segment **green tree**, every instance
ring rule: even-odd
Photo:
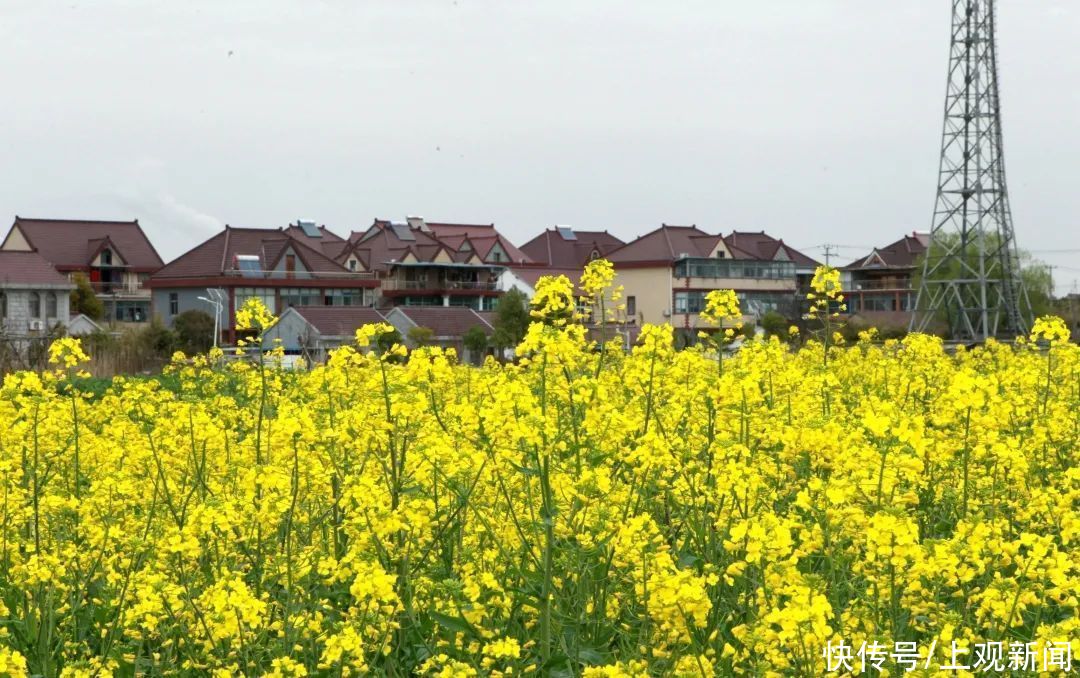
[[[419,326],[415,326],[408,329],[407,336],[410,342],[415,346],[425,346],[431,344],[434,338],[434,332],[430,328]]]
[[[481,326],[472,326],[463,336],[463,345],[472,355],[476,357],[476,363],[480,362],[489,342],[487,334]]]
[[[176,336],[179,349],[190,355],[202,353],[206,353],[213,346],[214,318],[204,311],[194,309],[183,312],[176,316],[173,322],[173,326]]]
[[[1033,317],[1039,317],[1053,312],[1053,282],[1051,268],[1040,261],[1034,259],[1026,253],[1021,253],[1021,278],[1030,300]]]
[[[777,336],[781,341],[789,341],[789,332],[788,334],[789,323],[785,316],[776,311],[769,311],[761,316],[760,323],[767,337]]]
[[[159,358],[169,358],[177,348],[178,344],[176,333],[165,327],[158,318],[154,317],[148,325],[134,330],[134,343],[142,350],[149,354]]]
[[[530,321],[527,296],[517,289],[511,289],[500,298],[495,307],[494,330],[491,339],[491,344],[495,347],[501,349],[511,348],[519,344],[526,334]]]
[[[104,305],[95,293],[89,281],[83,273],[77,271],[73,276],[73,281],[77,287],[70,294],[70,311],[71,315],[82,314],[96,321],[101,320],[104,314]]]
[[[1031,306],[1025,305],[1021,296],[1020,311],[1030,323],[1033,318],[1051,312],[1053,283],[1050,269],[1042,262],[1034,258],[1030,253],[1020,250],[1018,254],[1021,281]],[[978,249],[974,243],[970,243],[960,256],[937,268],[929,280],[946,280],[954,278],[971,278],[970,270],[978,270]],[[959,234],[947,233],[937,236],[931,248],[917,259],[912,280],[913,289],[919,289],[924,275],[924,266],[927,256],[934,262],[959,247]],[[986,235],[984,243],[984,251],[988,257],[999,251],[1001,241],[996,233]],[[943,325],[947,323],[946,309],[941,309],[934,319],[936,323]]]

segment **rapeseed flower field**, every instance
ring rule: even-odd
[[[591,345],[574,315],[573,287],[566,278],[542,281],[519,363],[469,367],[439,348],[368,350],[388,327],[368,325],[324,364],[306,372],[278,369],[273,354],[222,364],[216,355],[174,361],[175,389],[154,381],[118,378],[104,396],[80,393],[81,346],[68,338],[52,346],[53,372],[9,374],[0,393],[0,675],[539,676],[806,676],[826,673],[829,645],[908,647],[919,676],[945,670],[953,647],[988,642],[1023,645],[1037,663],[1078,637],[1080,355],[1061,320],[1041,319],[1031,337],[949,353],[931,336],[844,345],[827,332],[794,350],[776,340],[749,340],[732,357],[720,358],[730,332],[688,350],[674,351],[671,326],[645,326],[634,349]],[[620,312],[609,266],[597,263],[581,282],[604,317]],[[842,298],[834,273],[823,271],[807,304],[828,319]],[[739,315],[735,295],[716,293],[705,316],[719,325]],[[254,305],[240,315],[256,333],[274,320]],[[896,676],[904,665],[890,655],[882,665]]]

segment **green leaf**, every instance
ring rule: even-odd
[[[445,629],[455,632],[466,633],[472,633],[472,629],[468,622],[463,617],[455,617],[432,611],[429,614],[434,621]]]

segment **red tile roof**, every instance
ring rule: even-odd
[[[509,263],[489,261],[488,257],[496,242],[500,245],[511,262],[519,263],[529,261],[529,257],[510,241],[497,231],[494,224],[460,224],[428,222],[427,226],[436,237],[440,239],[466,236],[481,258],[487,263]],[[460,247],[460,238],[457,241]]]
[[[612,251],[625,244],[622,240],[606,231],[586,231],[572,230],[576,239],[568,240],[557,229],[547,229],[521,247],[522,252],[535,262],[558,268],[583,268],[592,258],[594,251],[602,258]]]
[[[88,268],[91,258],[100,250],[101,241],[108,239],[115,250],[116,255],[132,270],[138,272],[153,272],[162,266],[163,262],[137,221],[110,221],[39,219],[22,218],[17,216],[12,228],[19,228],[31,247],[60,271]]]
[[[512,266],[511,270],[517,277],[530,286],[535,288],[540,277],[545,276],[555,276],[564,275],[577,285],[583,272],[583,268],[559,268],[544,266]]]
[[[292,308],[318,331],[322,336],[348,336],[354,334],[357,329],[366,324],[386,322],[386,317],[373,308],[357,306],[305,306]]]
[[[349,236],[348,244],[335,259],[339,262],[346,262],[350,254],[355,254],[368,271],[385,271],[389,269],[389,262],[402,261],[410,252],[420,261],[432,261],[445,246],[431,234],[421,229],[404,224],[393,224],[389,221],[376,219],[370,228],[361,232],[354,232]],[[397,229],[403,229],[403,234],[411,236],[411,239],[402,239]]]
[[[335,258],[342,250],[346,243],[345,239],[331,231],[324,225],[317,227],[321,237],[314,237],[307,235],[303,228],[295,224],[290,224],[281,230],[284,234],[297,240],[312,248],[320,251],[329,258]]]
[[[901,239],[882,248],[876,248],[869,254],[843,267],[846,270],[893,268],[913,268],[919,256],[925,252],[929,245],[929,234],[924,232],[914,232],[910,235],[906,235]]]
[[[461,337],[470,329],[475,326],[480,326],[486,333],[490,333],[493,328],[485,317],[473,310],[465,307],[417,307],[398,306],[387,314],[396,312],[400,313],[418,326],[431,329],[436,338],[456,338]]]
[[[787,259],[798,265],[806,267],[819,266],[818,262],[808,256],[784,243],[782,239],[776,239],[762,231],[758,232],[746,232],[734,231],[724,239],[735,258],[745,258],[770,261]],[[784,254],[778,254],[782,249]]]
[[[347,269],[321,252],[288,235],[280,229],[236,228],[227,226],[224,230],[171,262],[156,273],[153,279],[219,276],[234,271],[236,255],[258,255],[261,270],[271,270],[287,247],[291,246],[308,270],[318,277],[318,273],[347,273]]]
[[[37,285],[75,287],[72,283],[55,269],[50,263],[34,251],[0,251],[0,289],[7,285]]]
[[[685,255],[692,257],[708,257],[721,237],[708,234],[694,226],[674,226],[666,224],[610,252],[606,258],[616,264],[673,262]]]

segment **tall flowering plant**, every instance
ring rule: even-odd
[[[819,266],[815,271],[811,284],[811,291],[807,293],[806,298],[810,303],[808,313],[809,319],[820,319],[823,325],[824,363],[828,363],[828,353],[831,343],[838,343],[839,338],[837,334],[839,314],[847,310],[843,293],[839,270],[830,266]]]
[[[736,331],[743,328],[742,315],[737,294],[732,290],[711,290],[705,297],[706,305],[700,316],[702,320],[712,326],[717,328],[717,332],[712,334],[701,332],[699,336],[714,347],[717,353],[718,370],[723,373],[723,348],[734,340]]]

